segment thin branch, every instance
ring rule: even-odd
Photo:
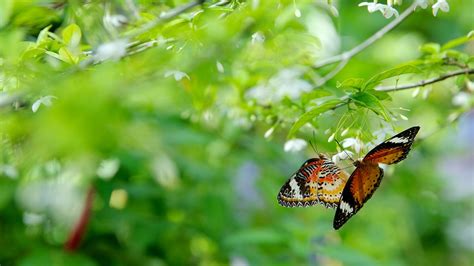
[[[166,12],[161,14],[159,17],[152,21],[146,24],[141,28],[128,34],[125,38],[132,38],[145,33],[151,30],[155,27],[161,23],[177,16],[191,9],[204,3],[207,0],[196,0],[170,10]]]
[[[415,8],[417,5],[417,1],[413,1],[412,5],[405,10],[401,15],[392,21],[373,35],[357,46],[348,51],[342,53],[338,55],[324,59],[314,65],[313,68],[317,69],[340,61],[349,61],[349,59],[361,52],[376,41],[381,38],[387,33],[393,29],[405,19],[414,12]]]
[[[332,70],[327,74],[319,80],[317,82],[315,85],[316,87],[320,87],[325,84],[325,83],[331,79],[341,71],[349,61],[350,60],[347,59],[340,61],[338,65]]]
[[[474,74],[474,69],[462,69],[464,70],[459,70],[451,72],[435,78],[424,80],[421,81],[417,83],[400,86],[394,85],[396,86],[379,86],[375,89],[378,91],[382,91],[387,92],[403,90],[409,89],[426,86],[427,85],[439,82],[446,79],[456,76],[463,75]]]

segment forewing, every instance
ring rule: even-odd
[[[320,155],[320,158],[313,158],[306,161],[295,174],[293,174],[290,178],[282,187],[278,195],[278,201],[280,205],[287,207],[302,207],[311,206],[320,203],[327,207],[333,208],[337,207],[342,190],[347,180],[347,174],[339,169],[335,164],[324,156]]]
[[[351,175],[345,186],[340,199],[340,202],[337,208],[333,222],[334,229],[338,229],[360,210],[364,204],[373,194],[380,184],[383,177],[383,169],[379,168],[377,163],[368,163],[360,162],[357,167]]]
[[[368,162],[388,164],[392,164],[397,163],[406,158],[409,151],[416,135],[421,127],[415,126],[404,131],[385,141],[377,146],[373,149],[364,157],[363,161]]]

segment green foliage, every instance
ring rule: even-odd
[[[314,65],[330,55],[352,47],[388,22],[347,1],[340,1],[340,17],[331,17],[330,7],[309,1],[213,1],[173,15],[187,1],[0,1],[0,213],[0,265],[218,265],[246,263],[254,265],[468,265],[474,258],[472,249],[461,233],[472,226],[472,192],[465,197],[454,197],[453,184],[463,184],[446,165],[447,157],[463,162],[472,147],[456,141],[458,134],[451,126],[459,120],[461,129],[470,124],[474,105],[472,75],[464,74],[473,69],[471,21],[458,19],[472,15],[465,2],[450,1],[452,10],[433,19],[430,10],[420,10],[383,38],[394,40],[377,49],[370,48],[350,59],[346,67],[322,84],[335,65],[315,69]],[[318,150],[332,155],[345,149],[360,157],[371,147],[394,133],[413,125],[421,125],[420,139],[406,161],[386,171],[386,178],[367,206],[339,231],[331,229],[333,211],[322,208],[287,209],[277,205],[276,196],[281,185],[313,151],[291,154],[283,151],[283,142],[296,138],[314,141]],[[79,221],[86,193],[92,187],[96,192],[88,224],[79,247],[73,251],[65,251],[64,246]],[[427,86],[398,90],[401,86],[439,77],[457,71],[465,72]],[[384,59],[390,55],[396,61],[389,64]],[[402,59],[406,52],[419,56]],[[340,140],[343,146],[338,148],[332,139]],[[397,47],[410,47],[411,51],[399,51]],[[344,160],[340,168],[351,164]],[[451,28],[449,33],[438,28]]]

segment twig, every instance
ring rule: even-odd
[[[125,36],[127,38],[132,38],[145,33],[151,30],[158,25],[163,22],[170,19],[175,17],[197,6],[202,4],[207,0],[196,0],[170,10],[160,15],[159,17],[143,26],[143,27],[132,32]]]
[[[400,86],[394,85],[396,86],[379,86],[375,89],[378,91],[382,91],[387,92],[403,90],[419,87],[421,87],[438,82],[452,77],[461,75],[474,74],[474,69],[462,69],[464,70],[459,70],[451,72],[435,78],[424,80],[421,81],[417,83]]]
[[[348,51],[342,53],[338,55],[324,59],[314,65],[313,68],[317,69],[340,61],[348,61],[354,56],[361,52],[394,28],[399,24],[406,18],[413,13],[417,5],[417,1],[413,1],[412,5],[405,10],[401,15],[392,21],[373,35],[357,46]]]

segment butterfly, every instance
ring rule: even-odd
[[[348,174],[343,171],[324,155],[319,154],[320,157],[308,159],[290,178],[281,188],[277,198],[280,205],[287,207],[305,207],[315,205],[319,203],[328,208],[337,208],[340,196],[348,178]]]
[[[368,152],[366,156],[361,160],[354,162],[356,168],[349,178],[343,190],[335,215],[333,222],[333,227],[337,230],[362,208],[364,204],[373,194],[380,184],[384,173],[382,168],[379,167],[379,163],[386,164],[395,164],[405,159],[420,128],[421,127],[415,126],[404,131],[383,142]]]

